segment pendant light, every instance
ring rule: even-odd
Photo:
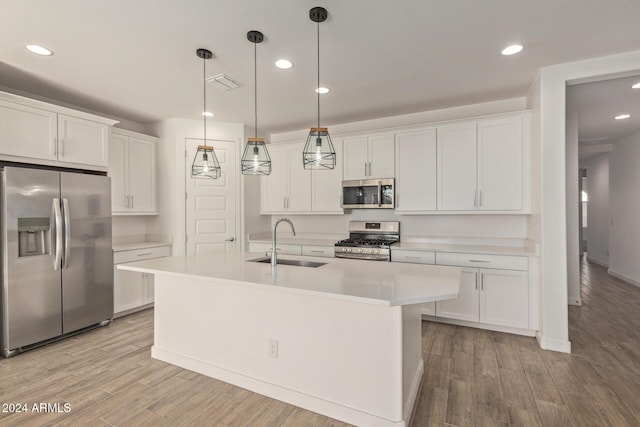
[[[320,86],[320,28],[319,24],[327,19],[328,14],[326,9],[321,7],[315,7],[310,10],[309,15],[312,21],[317,23],[317,57],[318,61],[316,90],[317,94],[317,127],[311,127],[303,152],[303,163],[304,169],[334,169],[336,162],[336,155],[335,150],[328,132],[328,128],[324,127],[320,127],[320,93],[318,89]]]
[[[203,178],[216,179],[221,176],[221,169],[213,147],[207,145],[206,126],[206,70],[206,60],[213,58],[212,52],[206,49],[197,49],[196,53],[199,58],[203,59],[203,103],[204,107],[203,111],[204,141],[204,145],[199,145],[192,164],[191,178]]]
[[[258,138],[257,115],[257,44],[264,40],[264,35],[259,31],[252,30],[247,33],[247,39],[254,44],[254,120],[255,138],[248,138],[242,158],[241,163],[242,174],[247,175],[269,175],[271,172],[271,160],[269,155],[263,138]]]

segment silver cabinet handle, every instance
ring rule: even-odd
[[[367,176],[368,176],[368,172],[367,163],[366,161],[364,164],[364,171],[365,169],[364,175]]]
[[[468,261],[476,263],[490,263],[490,261],[484,260],[479,260],[471,259]]]
[[[64,138],[60,138],[58,142],[59,144],[59,152],[60,156],[64,157],[65,152],[65,148],[64,144],[65,142]]]
[[[69,259],[70,253],[70,214],[68,200],[65,198],[63,198],[63,208],[64,230],[65,235],[64,238],[64,251],[63,268],[68,268]]]
[[[134,207],[134,196],[130,195],[132,196],[130,196],[131,204],[130,208],[133,209]]]
[[[318,250],[310,250],[311,253],[324,253],[324,251]]]
[[[149,256],[154,254],[151,252],[146,252],[148,253],[143,253],[137,254],[138,257],[143,256]]]
[[[474,207],[477,207],[477,190],[475,190],[474,193],[474,201],[473,203]]]
[[[224,240],[227,242],[233,242],[235,241],[235,237],[231,237],[227,239]]]
[[[52,139],[52,143],[50,144],[50,148],[51,154],[56,155],[57,153],[57,143],[58,139],[59,138],[55,137]]]
[[[378,206],[381,207],[382,205],[382,194],[381,181],[378,181],[378,191],[377,189],[378,197]]]
[[[283,200],[283,209],[286,209],[286,197],[284,197]]]
[[[481,291],[485,290],[484,289],[484,273],[481,273],[480,279],[481,285]]]
[[[62,256],[62,222],[60,205],[60,201],[58,198],[54,198],[52,207],[55,227],[55,251],[53,264],[54,270],[58,270],[60,267]]]
[[[479,207],[482,207],[482,190],[479,190]]]

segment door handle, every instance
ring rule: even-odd
[[[69,210],[69,206],[67,198],[63,198],[63,208],[64,230],[65,235],[64,240],[64,249],[63,268],[68,268],[68,263],[70,251],[70,229]]]
[[[53,201],[52,208],[55,227],[55,249],[53,265],[55,271],[60,268],[62,253],[62,223],[60,205],[60,201],[58,198],[54,198]]]
[[[231,237],[227,239],[225,239],[225,242],[233,242],[235,241],[235,237]]]

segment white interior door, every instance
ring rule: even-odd
[[[208,140],[207,145],[212,145],[221,167],[221,177],[217,179],[191,179],[191,167],[198,145],[202,145],[203,140],[187,138],[185,142],[186,148],[185,169],[186,217],[186,253],[190,255],[218,251],[235,251],[239,249],[237,232],[239,226],[237,218],[238,186],[238,164],[236,150],[236,144],[232,141]]]

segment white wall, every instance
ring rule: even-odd
[[[609,266],[609,229],[610,207],[610,167],[609,154],[605,153],[591,158],[584,162],[582,166],[587,169],[587,186],[586,191],[588,196],[587,211],[587,231],[588,235],[587,244],[587,258],[592,261],[604,266]],[[636,157],[635,163],[640,164],[640,157]],[[640,185],[640,181],[636,184]]]
[[[579,83],[606,79],[626,73],[637,73],[640,68],[640,50],[616,55],[579,61],[542,68],[533,92],[540,105],[541,189],[541,298],[540,302],[541,312],[539,342],[543,348],[566,352],[570,352],[570,346],[568,330],[566,244],[566,157],[565,153],[566,133],[566,88],[567,82]]]
[[[610,229],[610,246],[609,273],[640,286],[640,265],[639,261],[640,247],[640,132],[637,132],[613,144],[613,150],[610,155],[610,216],[612,223]],[[589,175],[588,179],[590,184],[591,177]]]
[[[579,206],[580,200],[579,190],[578,143],[578,115],[575,113],[567,113],[566,124],[566,181],[567,185],[566,198],[567,232],[567,262],[568,294],[568,303],[574,305],[581,305],[580,290],[580,267],[579,263],[580,253]]]

